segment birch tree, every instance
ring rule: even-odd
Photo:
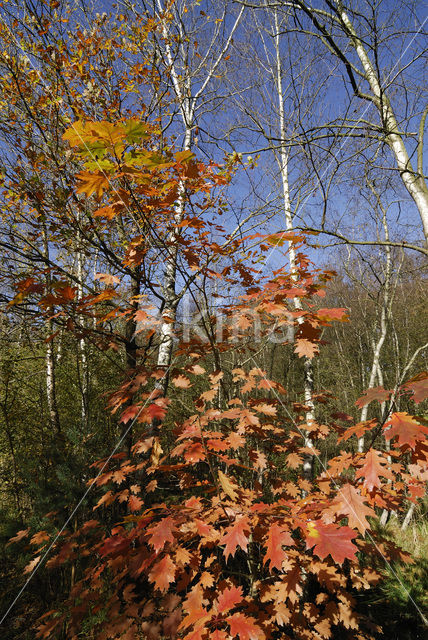
[[[141,1],[141,7],[150,17],[154,17],[160,24],[159,32],[153,34],[153,56],[163,68],[161,72],[160,92],[171,92],[174,97],[172,108],[177,110],[178,124],[172,114],[169,126],[163,117],[163,130],[167,132],[170,124],[177,126],[177,133],[182,141],[181,146],[183,151],[191,151],[197,141],[198,122],[204,111],[209,111],[215,101],[215,83],[222,64],[241,20],[244,10],[243,6],[232,18],[230,27],[225,27],[225,20],[230,11],[230,2],[210,7],[216,12],[217,18],[206,17],[205,11],[199,11],[199,3],[190,6],[190,10],[185,2],[175,3],[171,6],[164,4],[163,0],[156,0],[152,3]],[[157,365],[167,373],[161,385],[164,394],[168,384],[167,372],[171,362],[174,343],[174,334],[177,306],[187,289],[187,284],[177,292],[177,276],[178,242],[180,234],[180,228],[185,212],[185,182],[178,184],[174,223],[166,239],[167,254],[161,285],[162,289],[161,322],[159,330],[159,348]],[[207,23],[202,33],[198,33],[197,25],[193,19],[194,12],[200,13],[203,21]],[[200,37],[207,41],[200,43],[195,39]],[[131,12],[137,12],[136,6],[132,5]]]
[[[350,100],[357,100],[358,106],[366,105],[357,121],[345,117],[342,122],[342,129],[357,127],[363,122],[367,131],[380,146],[387,145],[393,164],[384,170],[395,169],[418,212],[426,242],[428,242],[428,189],[424,169],[424,132],[428,110],[422,77],[424,72],[422,61],[426,53],[424,26],[425,22],[418,13],[416,3],[400,7],[394,5],[385,10],[370,0],[352,4],[337,0],[325,0],[319,6],[300,0],[282,3],[268,2],[269,6],[280,7],[294,17],[294,28],[311,37],[315,37],[324,45],[326,52],[342,65],[344,80],[344,88],[350,95]]]

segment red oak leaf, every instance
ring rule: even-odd
[[[141,412],[142,408],[141,406],[133,405],[128,407],[127,407],[124,412],[123,412],[119,421],[125,423],[125,424],[129,421],[134,419]]]
[[[100,199],[103,193],[103,191],[109,187],[109,181],[107,176],[103,173],[99,171],[95,172],[82,171],[76,176],[79,181],[76,191],[79,193],[84,193],[88,196],[94,193]]]
[[[289,532],[289,531],[274,523],[270,528],[267,536],[266,553],[264,559],[265,563],[269,561],[269,567],[271,571],[274,567],[275,568],[281,571],[283,562],[287,556],[286,552],[282,548],[283,545],[289,546],[294,545],[294,541]]]
[[[245,532],[249,532],[249,525],[247,517],[241,517],[236,519],[234,523],[227,528],[226,532],[220,540],[220,544],[225,544],[224,554],[227,562],[229,555],[234,556],[239,545],[243,551],[247,551],[248,545],[248,537]]]
[[[96,273],[94,277],[94,279],[99,280],[105,284],[109,286],[111,286],[115,284],[120,284],[120,279],[114,275],[101,273]]]
[[[173,532],[175,529],[174,520],[169,516],[164,518],[158,523],[146,531],[149,535],[149,542],[153,547],[156,553],[163,549],[167,542],[174,542],[174,537]]]
[[[382,387],[374,387],[367,390],[364,395],[357,399],[355,403],[357,407],[361,408],[375,400],[382,402],[386,401],[390,397],[391,391],[386,390]]]
[[[344,432],[338,439],[339,442],[344,440],[346,441],[355,434],[359,439],[366,431],[370,430],[375,427],[377,423],[376,419],[371,420],[363,421],[345,430]]]
[[[28,534],[30,531],[29,527],[28,529],[22,530],[19,531],[15,536],[10,539],[6,545],[7,546],[8,546],[13,543],[18,542],[28,535]]]
[[[199,441],[194,443],[190,443],[186,447],[183,454],[184,459],[188,462],[196,463],[202,460],[205,460],[206,456],[205,452],[201,443]]]
[[[367,520],[367,516],[376,516],[375,511],[365,504],[364,499],[354,486],[348,483],[343,486],[332,502],[329,508],[324,511],[330,516],[339,515],[348,517],[348,523],[349,527],[358,529],[363,534],[369,527]]]
[[[398,446],[408,445],[412,449],[414,449],[417,441],[420,440],[425,440],[428,433],[428,428],[418,423],[412,416],[405,412],[398,412],[392,414],[389,420],[385,424],[384,433],[385,437],[388,441],[398,436]]]
[[[236,490],[239,487],[234,483],[233,483],[231,479],[227,476],[220,470],[218,472],[218,476],[221,486],[223,490],[231,499],[235,501],[238,497]]]
[[[220,595],[218,599],[217,608],[219,613],[224,613],[228,611],[233,608],[242,601],[243,598],[242,587],[234,587],[226,588]]]
[[[380,487],[382,483],[379,477],[380,475],[388,479],[392,480],[394,479],[394,475],[389,469],[385,467],[386,461],[378,451],[374,449],[370,449],[365,455],[363,465],[356,471],[355,478],[357,479],[361,477],[364,479],[363,484],[367,487],[369,491],[372,491],[374,487]]]
[[[329,322],[333,320],[337,320],[340,321],[345,322],[349,321],[349,317],[348,317],[346,308],[322,308],[317,311],[316,314],[320,320]]]
[[[424,400],[428,397],[428,372],[424,371],[405,383],[401,388],[404,390],[408,390],[413,393],[413,401],[418,404]]]
[[[358,548],[350,541],[358,535],[353,530],[346,526],[339,526],[332,524],[324,524],[322,520],[318,520],[313,522],[309,522],[305,534],[307,549],[314,547],[314,552],[319,558],[323,559],[330,555],[335,562],[341,565],[346,558],[353,559]]]
[[[38,564],[41,557],[40,555],[39,555],[30,562],[24,569],[24,573],[31,573],[35,568]]]
[[[307,339],[302,338],[296,340],[295,352],[301,357],[306,357],[312,359],[318,352],[319,348],[317,344]]]
[[[158,562],[153,565],[148,577],[150,581],[154,583],[156,588],[162,591],[166,591],[171,583],[175,581],[175,572],[176,568],[170,557],[166,555]]]
[[[263,631],[256,623],[256,621],[253,617],[248,617],[240,613],[234,613],[231,617],[227,618],[227,622],[230,626],[230,634],[233,638],[239,636],[240,640],[261,640],[266,637]]]
[[[162,406],[156,402],[149,405],[148,410],[150,417],[153,420],[157,419],[162,420],[165,416],[167,410],[165,406]]]
[[[174,385],[178,388],[185,389],[190,387],[191,383],[189,379],[185,376],[181,374],[180,374],[173,378],[172,377],[172,381]]]
[[[128,505],[131,512],[136,512],[140,510],[143,504],[143,500],[140,498],[132,494],[130,494],[128,500]]]

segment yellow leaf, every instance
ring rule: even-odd
[[[94,193],[96,194],[98,198],[101,198],[104,190],[108,188],[109,184],[109,181],[106,175],[100,172],[92,173],[86,171],[82,171],[76,176],[80,183],[76,189],[77,193],[85,193],[88,197]]]
[[[237,492],[234,490],[238,488],[220,469],[218,472],[218,476],[221,486],[223,490],[232,500],[237,500],[238,496]]]

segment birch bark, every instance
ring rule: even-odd
[[[290,190],[288,174],[288,163],[287,136],[282,78],[283,74],[280,51],[280,31],[277,11],[275,9],[274,16],[275,35],[274,33],[275,49],[276,75],[275,80],[278,98],[279,132],[280,141],[279,152],[277,156],[280,172],[282,190],[283,208],[285,223],[287,231],[294,231],[292,210],[291,209]],[[304,394],[305,404],[308,408],[305,418],[307,423],[310,427],[314,421],[313,384],[313,367],[311,359],[304,356]],[[288,242],[288,251],[290,270],[293,279],[296,279],[296,255],[294,243]],[[308,455],[304,457],[303,468],[303,474],[306,479],[311,479],[313,468],[313,456]],[[297,311],[302,310],[301,299],[296,296],[293,300],[294,307]],[[304,441],[305,447],[313,447],[311,439],[306,436]],[[297,322],[303,322],[300,317]]]

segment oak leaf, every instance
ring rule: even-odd
[[[372,491],[374,487],[380,487],[382,483],[379,476],[383,476],[387,479],[394,480],[394,475],[386,466],[386,460],[378,451],[372,448],[365,454],[363,466],[356,471],[355,478],[363,478],[363,484],[367,487],[369,491]]]
[[[323,512],[329,515],[341,515],[347,517],[349,527],[358,529],[363,534],[370,527],[366,519],[369,515],[373,517],[376,515],[374,510],[366,505],[364,499],[354,486],[348,483],[342,487],[337,495],[332,502],[330,507]]]
[[[27,536],[30,531],[29,527],[28,529],[18,531],[18,532],[14,537],[10,538],[6,545],[7,546],[16,542],[20,541]]]
[[[278,587],[277,601],[281,601],[285,602],[287,598],[294,604],[302,593],[301,578],[301,571],[300,566],[296,563],[292,563],[290,568],[285,575],[281,576],[282,580]]]
[[[291,613],[288,607],[285,603],[280,603],[275,604],[274,613],[274,619],[276,623],[280,626],[286,626],[289,622],[291,617]]]
[[[291,546],[295,544],[288,530],[275,523],[269,528],[266,544],[266,553],[264,557],[264,563],[269,562],[269,567],[272,572],[273,567],[280,571],[281,571],[283,562],[287,556],[286,552],[281,548],[284,546]]]
[[[233,524],[226,529],[226,532],[220,540],[220,544],[225,544],[224,555],[227,562],[229,555],[235,556],[238,545],[243,551],[247,552],[249,539],[247,533],[250,530],[247,516],[238,517]]]
[[[248,617],[241,613],[236,613],[226,619],[230,627],[230,634],[233,638],[238,636],[241,640],[262,640],[265,638],[265,634],[261,628],[256,624],[256,620],[252,617]]]
[[[115,284],[120,284],[120,279],[116,276],[109,274],[100,273],[96,273],[94,277],[94,279],[99,280],[105,284],[109,286],[111,286]]]
[[[413,393],[413,401],[417,404],[425,400],[428,396],[428,371],[423,371],[408,381],[401,387],[403,390],[407,390]]]
[[[386,440],[390,440],[396,437],[398,438],[398,446],[408,445],[412,449],[414,449],[417,441],[420,440],[425,440],[428,433],[428,428],[420,424],[410,415],[406,412],[397,412],[392,414],[390,418],[385,424],[384,433]]]
[[[143,500],[137,496],[130,494],[128,499],[128,503],[129,509],[132,512],[136,512],[140,510],[143,504]]]
[[[236,484],[231,481],[229,477],[224,474],[220,469],[218,472],[218,476],[220,484],[223,490],[232,500],[236,501],[238,497],[236,490],[238,488]]]
[[[186,389],[190,387],[191,383],[189,379],[185,376],[181,374],[171,379],[175,387],[182,389]]]
[[[79,181],[77,189],[76,188],[77,193],[85,193],[88,197],[94,193],[96,194],[97,198],[101,198],[104,192],[109,186],[109,181],[106,175],[99,171],[94,173],[86,171],[82,171],[76,176]]]
[[[302,338],[296,340],[295,352],[301,357],[305,357],[311,359],[318,353],[319,349],[317,344],[309,340]]]
[[[195,443],[191,443],[184,449],[183,456],[186,461],[192,463],[196,463],[200,461],[205,460],[206,456],[203,446],[199,441]]]
[[[354,435],[358,437],[358,438],[362,436],[366,431],[370,430],[375,427],[377,423],[377,419],[371,419],[373,420],[368,420],[361,422],[346,429],[343,433],[338,439],[339,443],[341,441],[347,440]]]
[[[243,598],[242,587],[236,587],[232,586],[234,587],[227,588],[219,595],[217,605],[217,609],[219,613],[224,613],[237,606],[241,602]]]
[[[376,387],[370,388],[364,393],[364,395],[357,399],[355,403],[357,407],[361,408],[375,400],[381,402],[385,402],[389,397],[392,391],[386,390],[380,386]]]
[[[333,524],[324,524],[322,520],[309,522],[305,531],[306,545],[307,549],[314,548],[314,553],[319,557],[324,560],[329,554],[336,563],[342,564],[345,559],[354,559],[357,548],[351,541],[357,534],[353,530],[346,526],[337,526]]]
[[[173,543],[175,539],[173,533],[175,530],[175,525],[173,519],[169,516],[159,521],[156,525],[148,529],[147,533],[149,536],[149,543],[154,549],[156,553],[162,550],[167,542]]]
[[[261,403],[259,404],[258,404],[253,407],[255,410],[268,416],[275,416],[277,413],[277,408],[274,406],[270,404],[266,403]]]
[[[166,555],[158,562],[153,565],[151,571],[148,576],[149,580],[155,584],[155,587],[161,591],[166,591],[171,583],[175,581],[175,574],[176,568],[169,555]]]
[[[38,564],[40,560],[41,556],[39,555],[30,562],[24,569],[24,573],[30,573],[35,569]]]
[[[320,320],[329,322],[333,320],[342,321],[340,322],[345,322],[349,321],[349,317],[348,317],[346,308],[322,308],[317,311],[316,314]]]

